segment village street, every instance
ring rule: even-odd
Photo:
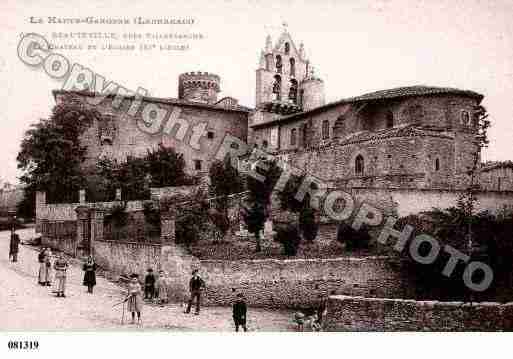
[[[122,330],[140,330],[144,329],[180,331],[233,331],[232,313],[230,307],[205,307],[199,316],[184,314],[182,306],[178,304],[170,304],[165,306],[145,305],[143,309],[143,324],[129,324],[129,313],[125,312],[124,319],[125,324],[121,325],[123,305],[112,306],[124,298],[124,289],[116,283],[111,282],[97,275],[97,284],[92,295],[87,293],[87,289],[82,284],[83,272],[78,262],[74,263],[69,270],[66,298],[57,298],[52,292],[51,287],[43,287],[37,284],[38,265],[36,248],[21,244],[17,263],[8,262],[8,253],[10,233],[4,230],[0,235],[0,307],[2,311],[0,318],[0,331],[17,330],[105,330],[109,329]],[[249,308],[248,315],[248,327],[250,331],[276,331],[295,330],[291,320],[293,314],[289,311],[273,311]],[[35,236],[33,228],[16,231],[23,242]]]

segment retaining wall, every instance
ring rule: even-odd
[[[400,273],[400,263],[387,257],[369,257],[365,258],[305,259],[278,260],[274,259],[256,260],[223,261],[217,260],[201,260],[201,273],[207,284],[204,303],[208,305],[228,305],[232,303],[236,292],[243,292],[249,305],[263,307],[288,307],[292,308],[309,306],[316,300],[319,294],[325,296],[334,292],[338,294],[360,295],[386,297],[406,297],[410,295],[407,283],[402,280]]]
[[[513,302],[504,304],[493,302],[470,303],[456,302],[421,301],[398,299],[370,298],[337,295],[328,297],[328,312],[325,324],[325,328],[330,331],[509,331],[513,329]]]

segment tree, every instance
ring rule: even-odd
[[[53,109],[49,120],[42,119],[26,132],[21,144],[21,148],[17,156],[18,168],[22,170],[24,174],[19,178],[25,185],[27,201],[34,198],[35,191],[42,190],[47,191],[47,202],[54,202],[75,201],[79,190],[85,186],[85,177],[81,165],[85,157],[86,147],[81,145],[80,137],[87,127],[89,127],[95,118],[100,118],[99,113],[80,104],[58,104]]]
[[[254,201],[250,207],[243,207],[242,215],[247,227],[249,233],[254,234],[256,243],[256,252],[261,252],[261,244],[260,231],[263,230],[266,217],[265,211],[264,204],[258,201]]]
[[[170,147],[166,147],[159,143],[158,149],[148,150],[145,159],[148,166],[147,170],[151,178],[151,185],[154,187],[160,187],[190,185],[194,181],[185,172],[186,164],[182,154],[176,152],[174,148]]]
[[[217,161],[213,162],[209,170],[209,176],[210,180],[209,191],[215,197],[216,209],[210,212],[210,216],[212,221],[223,237],[224,237],[230,228],[230,223],[228,214],[229,204],[229,195],[239,193],[243,191],[243,184],[239,172],[231,165],[229,156],[227,156],[224,161]]]
[[[476,128],[474,134],[474,138],[473,142],[474,148],[471,167],[467,169],[468,184],[458,200],[457,207],[464,213],[466,229],[465,235],[467,246],[468,254],[472,255],[473,242],[474,240],[472,232],[472,221],[475,214],[475,205],[477,201],[476,193],[480,188],[478,181],[482,149],[488,145],[487,131],[490,126],[490,121],[487,119],[489,115],[484,107],[480,105],[474,107],[473,116],[475,120]]]

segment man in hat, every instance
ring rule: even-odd
[[[196,308],[195,315],[199,315],[200,309],[200,305],[201,291],[205,286],[203,279],[199,276],[197,268],[192,273],[192,277],[189,283],[190,295],[190,299],[189,299],[187,308],[185,313],[190,313],[192,305],[194,299],[196,299]]]
[[[10,243],[9,258],[13,262],[17,262],[17,259],[19,248],[20,239],[18,234],[14,232],[14,227],[11,233]]]
[[[58,257],[54,264],[55,274],[55,278],[57,281],[57,297],[65,297],[65,292],[66,280],[68,264],[64,257],[62,253],[58,255]]]
[[[238,293],[237,298],[234,304],[233,305],[233,318],[235,326],[235,331],[238,332],[239,330],[239,326],[243,326],[242,327],[245,333],[247,331],[246,322],[247,306],[245,302],[244,297],[242,293]]]

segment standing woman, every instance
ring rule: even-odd
[[[88,293],[93,293],[93,288],[96,284],[96,276],[95,272],[97,267],[91,254],[89,256],[86,262],[83,266],[84,274],[83,285],[88,287]]]
[[[51,286],[52,278],[53,259],[51,249],[47,248],[45,252],[45,272],[46,286]]]
[[[142,293],[142,289],[140,284],[138,280],[138,274],[132,274],[132,278],[128,285],[128,295],[127,299],[128,303],[128,311],[131,312],[132,318],[132,324],[136,323],[135,322],[135,312],[137,314],[139,324],[141,320],[142,302],[143,303]]]
[[[39,269],[38,279],[38,283],[41,285],[46,285],[46,263],[45,256],[46,248],[42,247],[38,255]]]

